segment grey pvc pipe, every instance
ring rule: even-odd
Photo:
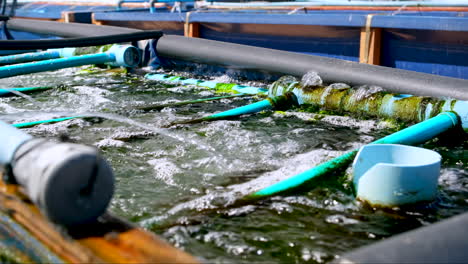
[[[327,83],[343,82],[353,85],[375,85],[380,86],[391,92],[436,97],[449,97],[468,101],[468,80],[440,76],[360,63],[330,58],[250,46],[216,41],[197,38],[189,38],[172,35],[164,35],[158,40],[156,49],[159,56],[173,59],[177,59],[244,69],[252,69],[297,76],[301,76],[310,71],[316,71]]]
[[[0,134],[3,144],[0,149],[0,166],[10,165],[14,179],[23,187],[30,198],[51,221],[67,226],[71,226],[89,223],[94,221],[104,213],[112,197],[114,189],[114,176],[110,166],[95,148],[77,144],[47,141],[43,139],[37,139],[12,126],[0,121]]]
[[[383,264],[390,263],[466,263],[468,256],[467,250],[468,246],[468,240],[465,238],[468,231],[468,212],[464,214],[452,217],[440,222],[395,236],[359,249],[351,251],[333,262],[334,264],[367,263]]]

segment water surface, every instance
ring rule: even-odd
[[[111,211],[162,236],[171,243],[208,262],[257,263],[322,263],[333,259],[350,250],[408,230],[432,223],[467,210],[468,204],[467,156],[464,143],[454,146],[447,146],[434,141],[425,146],[440,151],[445,158],[440,181],[440,194],[437,201],[425,207],[407,211],[387,211],[368,208],[355,201],[348,181],[343,173],[322,179],[308,192],[275,197],[251,203],[237,204],[238,198],[244,194],[308,169],[319,163],[391,133],[393,129],[388,123],[380,120],[357,120],[350,117],[330,116],[320,119],[315,115],[296,109],[285,112],[267,112],[247,117],[166,128],[161,127],[175,121],[183,121],[254,102],[260,99],[253,97],[228,99],[202,104],[165,108],[160,111],[148,112],[135,111],[133,107],[156,103],[166,103],[215,96],[214,92],[199,87],[170,85],[146,80],[142,77],[105,71],[91,74],[74,68],[57,71],[4,79],[0,81],[2,87],[38,86],[52,85],[55,89],[31,95],[33,102],[20,97],[0,98],[1,120],[11,123],[31,121],[82,114],[101,118],[77,119],[25,129],[30,134],[55,140],[65,137],[74,142],[96,146],[112,164],[117,178],[116,192],[110,207]],[[220,76],[218,80],[233,80],[228,76]]]

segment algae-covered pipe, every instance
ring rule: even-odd
[[[459,115],[464,129],[468,131],[468,102],[464,101],[449,99],[448,100],[408,95],[394,94],[377,90],[372,91],[367,87],[363,87],[356,89],[331,85],[327,87],[323,86],[315,86],[311,87],[305,86],[294,78],[290,76],[284,76],[270,86],[269,93],[270,96],[277,96],[287,92],[295,93],[299,105],[307,104],[340,113],[351,113],[355,115],[363,115],[375,117],[391,118],[411,122],[418,122],[426,120],[444,111],[454,111]]]
[[[158,40],[156,48],[158,56],[175,59],[246,69],[253,69],[297,76],[301,76],[310,71],[315,71],[328,83],[343,82],[353,85],[378,85],[389,91],[399,93],[437,97],[449,97],[468,101],[468,80],[440,76],[391,68],[364,64],[331,58],[296,53],[243,45],[196,38],[188,38],[172,35],[164,35]]]
[[[50,220],[62,225],[71,226],[93,222],[104,213],[111,199],[114,188],[114,178],[112,170],[108,164],[95,148],[82,145],[61,142],[57,143],[43,139],[37,139],[7,124],[0,121],[0,134],[3,143],[0,149],[0,165],[6,168],[6,178],[10,181],[19,183],[25,189],[28,196]]]
[[[438,135],[443,132],[458,125],[460,121],[457,115],[451,112],[445,112],[435,117],[412,126],[375,141],[370,144],[398,144],[413,145],[422,143],[437,136]],[[251,194],[246,197],[248,199],[255,199],[270,196],[295,189],[307,184],[313,179],[325,175],[350,164],[353,160],[358,151],[357,149],[346,153],[336,158],[332,159],[304,172],[288,178],[287,179],[273,184]]]
[[[99,64],[108,63],[116,66],[133,67],[137,66],[140,61],[140,55],[138,49],[132,46],[114,46],[106,52],[102,53],[93,54],[56,59],[34,62],[12,65],[0,67],[0,78],[10,77],[25,74],[47,71],[92,64]]]

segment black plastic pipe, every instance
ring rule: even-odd
[[[26,19],[12,19],[8,24],[8,28],[13,30],[24,31],[39,34],[51,35],[63,37],[63,39],[18,40],[0,40],[0,49],[6,50],[10,49],[15,50],[47,49],[52,48],[77,47],[95,46],[102,45],[125,42],[130,42],[148,39],[156,39],[162,36],[162,32],[157,30],[147,31],[109,26],[101,26],[76,23],[62,23],[51,21],[41,21]]]
[[[246,69],[252,69],[297,76],[301,76],[310,71],[316,71],[326,83],[343,82],[352,85],[375,85],[380,86],[391,92],[436,97],[449,97],[468,101],[468,80],[440,76],[391,68],[371,65],[330,58],[249,46],[195,38],[189,38],[172,35],[165,35],[158,40],[156,49],[159,56],[174,59]]]
[[[89,37],[122,34],[138,32],[143,30],[112,26],[100,26],[91,24],[73,23],[65,23],[53,21],[43,21],[31,19],[20,19],[16,18],[14,19],[10,19],[8,23],[8,28],[11,30],[22,31],[39,34],[50,35],[68,38]]]
[[[83,47],[104,45],[117,43],[128,42],[150,39],[156,39],[162,36],[162,31],[141,31],[139,32],[127,33],[121,34],[98,36],[73,38],[55,39],[27,40],[0,40],[0,50],[20,50],[43,49],[57,48],[76,47]]]

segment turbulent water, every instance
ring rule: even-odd
[[[31,95],[33,101],[18,97],[0,98],[1,120],[11,123],[26,122],[73,115],[93,116],[98,118],[74,119],[54,124],[44,124],[23,130],[35,136],[53,139],[67,137],[70,141],[97,146],[113,166],[117,178],[116,192],[110,206],[111,211],[160,235],[174,245],[208,262],[249,263],[303,262],[320,263],[332,260],[345,252],[395,234],[440,220],[468,210],[468,185],[465,144],[449,147],[434,141],[425,146],[441,151],[445,159],[440,180],[440,194],[438,200],[427,207],[405,211],[397,210],[389,211],[368,209],[355,201],[345,175],[336,175],[323,179],[307,192],[275,197],[260,201],[238,204],[237,200],[245,194],[308,169],[319,163],[390,133],[389,123],[377,120],[357,120],[350,117],[328,116],[321,118],[297,109],[284,112],[267,112],[242,118],[163,128],[172,122],[188,120],[256,101],[256,97],[243,97],[180,107],[167,107],[159,111],[146,112],[136,111],[134,107],[158,103],[167,103],[213,96],[213,91],[191,86],[176,86],[146,80],[142,77],[105,71],[89,73],[76,68],[0,80],[1,87],[39,86],[54,85],[55,89]],[[233,80],[228,76],[220,76],[217,80]]]

